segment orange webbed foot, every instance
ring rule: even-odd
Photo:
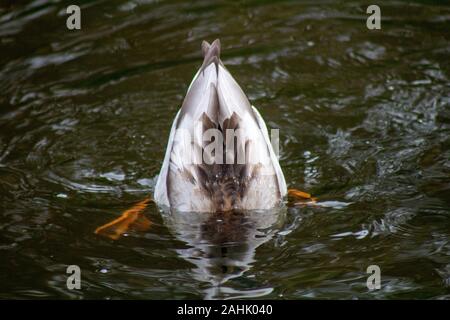
[[[141,231],[145,231],[149,229],[151,225],[151,221],[147,218],[142,213],[147,206],[154,201],[149,197],[136,204],[131,208],[123,212],[120,217],[110,222],[99,227],[95,230],[95,234],[98,234],[109,238],[115,240],[119,239],[121,235],[131,228]]]
[[[299,204],[304,205],[311,204],[315,204],[317,200],[317,198],[311,196],[311,194],[295,189],[288,189],[288,195],[289,199],[293,200],[293,201],[295,205]]]

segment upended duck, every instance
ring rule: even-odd
[[[245,94],[220,59],[220,41],[217,39],[210,44],[206,40],[202,42],[203,62],[193,79],[188,89],[184,100],[173,122],[163,163],[156,183],[153,199],[147,198],[123,213],[121,217],[96,229],[96,233],[116,239],[133,225],[140,229],[147,229],[151,224],[141,213],[149,203],[154,202],[160,206],[181,212],[227,212],[233,210],[259,210],[270,209],[280,205],[287,194],[297,200],[315,201],[309,194],[295,189],[288,190],[282,170],[269,138],[267,127],[262,117],[256,108],[251,105]]]

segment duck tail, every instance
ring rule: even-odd
[[[204,58],[204,59],[203,63],[201,67],[201,71],[202,71],[206,68],[212,63],[216,64],[216,69],[218,72],[218,68],[219,64],[222,64],[220,58],[221,45],[219,39],[215,39],[210,45],[205,39],[202,43],[202,51]]]

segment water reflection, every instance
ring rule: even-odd
[[[188,245],[187,249],[176,249],[177,253],[184,259],[194,264],[193,277],[198,281],[206,282],[211,285],[204,292],[206,299],[225,298],[229,296],[234,298],[241,297],[259,297],[270,293],[272,289],[268,288],[241,291],[226,286],[227,281],[240,277],[251,268],[255,260],[256,248],[269,241],[282,226],[286,216],[286,208],[278,208],[272,210],[243,212],[237,211],[210,214],[192,212],[190,213],[173,211],[163,214],[165,222],[175,237]]]

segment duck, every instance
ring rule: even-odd
[[[154,197],[156,203],[178,211],[219,212],[234,210],[260,210],[273,208],[287,195],[287,187],[283,173],[270,141],[266,124],[257,109],[251,105],[246,95],[220,59],[220,42],[218,38],[210,44],[206,40],[202,42],[203,63],[191,82],[181,107],[173,122],[164,160],[155,188]],[[208,131],[216,134],[215,138],[219,136],[221,143],[211,158],[206,149],[211,142],[206,136]],[[226,136],[234,133],[240,131],[236,144],[229,148],[225,146]],[[243,156],[239,159],[239,150]],[[196,150],[198,154],[192,155]]]
[[[210,43],[204,40],[201,46],[203,61],[190,84],[184,99],[172,123],[165,154],[152,197],[148,197],[123,213],[119,218],[96,229],[95,233],[105,235],[116,240],[132,225],[138,223],[140,228],[148,228],[151,223],[140,214],[149,203],[154,203],[160,207],[179,212],[194,212],[215,213],[235,211],[266,210],[280,206],[287,195],[294,198],[313,202],[316,200],[310,194],[296,189],[288,189],[284,175],[271,142],[266,124],[259,111],[251,103],[242,89],[221,60],[221,41],[217,39]]]

